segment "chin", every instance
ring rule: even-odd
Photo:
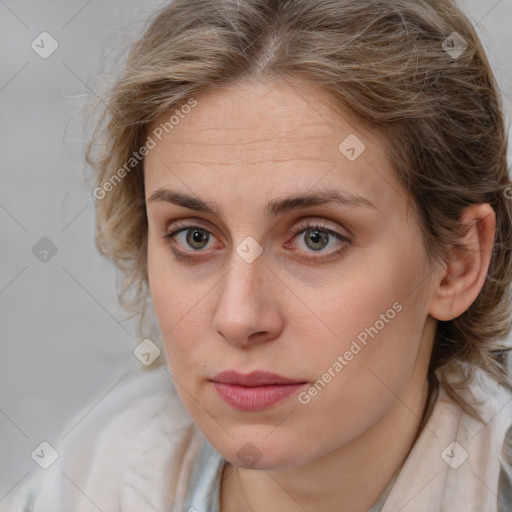
[[[281,436],[277,436],[273,439],[265,438],[268,434],[267,428],[262,435],[261,430],[257,436],[245,435],[242,437],[235,436],[219,443],[217,439],[215,443],[210,442],[219,453],[234,466],[247,469],[264,470],[271,470],[292,468],[307,462],[307,457],[303,450],[304,446],[304,442],[294,441]],[[312,454],[310,458],[315,458]]]

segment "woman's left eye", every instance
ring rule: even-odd
[[[296,226],[293,230],[293,239],[298,239],[302,244],[302,248],[298,252],[304,252],[304,255],[299,255],[300,258],[310,261],[323,261],[341,253],[351,241],[348,238],[322,224],[307,224]],[[171,244],[173,252],[178,259],[189,261],[200,257],[192,254],[217,246],[221,247],[222,243],[218,241],[215,243],[216,238],[207,230],[200,226],[186,225],[173,230],[164,236]],[[283,246],[287,249],[297,250],[289,241]],[[193,251],[180,249],[175,249],[175,244],[179,247],[189,247]],[[324,250],[331,245],[336,245],[331,251]],[[339,244],[332,244],[335,240]]]
[[[342,253],[351,241],[345,236],[327,227],[323,224],[312,224],[306,223],[305,225],[301,225],[294,228],[294,238],[298,238],[302,243],[306,254],[302,257],[307,260],[314,261],[324,261]],[[330,246],[334,245],[333,250],[329,251],[323,250]],[[290,249],[291,245],[288,241],[284,246]],[[337,244],[332,244],[333,241],[337,241]]]

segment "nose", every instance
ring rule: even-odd
[[[229,343],[239,348],[247,348],[255,344],[264,343],[278,338],[283,328],[283,322],[279,302],[279,298],[276,294],[276,279],[272,271],[268,267],[262,254],[252,263],[245,262],[238,254],[234,253],[230,269],[219,284],[221,290],[219,299],[212,322],[213,329],[223,337]]]

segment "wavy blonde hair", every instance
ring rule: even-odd
[[[146,141],[150,124],[204,91],[248,79],[300,79],[329,91],[338,106],[363,124],[371,127],[386,140],[394,170],[408,192],[424,236],[426,252],[432,261],[444,262],[451,247],[461,248],[461,211],[472,204],[489,203],[496,213],[497,225],[494,250],[484,287],[467,312],[450,321],[438,323],[429,373],[448,363],[463,363],[463,378],[457,383],[447,384],[450,394],[456,399],[455,387],[466,385],[473,367],[483,369],[502,385],[509,386],[506,365],[506,338],[511,329],[512,223],[512,202],[505,192],[510,185],[507,163],[507,138],[501,97],[486,55],[470,21],[451,0],[280,0],[174,0],[150,17],[143,35],[132,45],[125,65],[105,95],[101,114],[87,149],[87,160],[94,170],[95,187],[102,188]],[[122,306],[138,316],[138,335],[143,335],[149,295],[147,267],[147,226],[142,159],[96,203],[96,241],[99,251],[110,258],[122,275],[118,293]],[[455,31],[469,46],[456,58],[442,44]],[[462,402],[463,407],[472,414],[471,404]]]

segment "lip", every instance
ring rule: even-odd
[[[226,370],[215,375],[211,380],[219,383],[250,387],[273,385],[280,385],[301,384],[305,382],[297,379],[288,378],[275,373],[264,371],[253,371],[248,374],[242,374],[233,370]]]
[[[218,393],[223,400],[235,409],[246,411],[254,411],[266,409],[284,400],[299,391],[301,387],[306,386],[306,382],[285,377],[274,373],[261,371],[254,371],[248,374],[241,374],[232,370],[228,370],[219,373],[211,379]]]

